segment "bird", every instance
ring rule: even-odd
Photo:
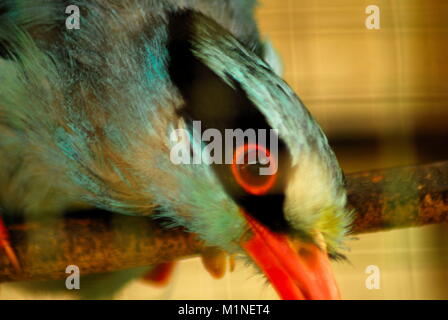
[[[75,0],[68,3],[79,9],[79,28],[66,27],[68,2],[60,0],[1,0],[0,6],[0,214],[6,217],[20,213],[32,217],[56,216],[73,209],[96,208],[116,214],[134,215],[163,220],[166,228],[180,226],[195,234],[208,245],[232,254],[246,257],[269,281],[282,299],[340,299],[340,294],[329,261],[341,257],[352,222],[352,212],[346,207],[347,198],[343,173],[324,133],[303,103],[281,76],[270,46],[260,35],[253,15],[258,3],[253,0],[109,0]],[[192,155],[205,150],[207,144],[194,138],[196,121],[201,123],[200,135],[210,130],[225,137],[226,130],[265,130],[272,133],[263,141],[243,142],[230,148],[230,163],[174,163],[170,157],[174,146],[179,143]],[[21,268],[8,239],[6,227],[0,222],[0,246],[15,266]],[[275,164],[276,170],[267,175],[260,174],[267,164]],[[172,140],[175,130],[182,130],[185,136]],[[228,142],[214,140],[215,146],[225,148]],[[259,157],[249,163],[244,163],[253,152]]]

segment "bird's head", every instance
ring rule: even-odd
[[[260,47],[249,49],[235,38],[232,34],[204,15],[190,12],[170,16],[167,35],[169,57],[167,61],[170,77],[183,102],[178,109],[179,120],[171,136],[172,150],[181,160],[165,168],[170,179],[159,181],[158,202],[161,206],[160,214],[196,233],[209,244],[220,247],[230,252],[245,252],[266,275],[281,296],[288,299],[295,298],[325,299],[337,298],[339,294],[329,264],[329,257],[337,256],[350,224],[350,213],[345,209],[346,199],[342,172],[324,134],[299,99],[262,58]],[[246,133],[242,140],[234,139],[238,134],[237,128]],[[255,130],[256,140],[251,140],[247,130]],[[250,154],[258,154],[252,162],[248,163]],[[202,158],[188,157],[202,153]],[[165,192],[159,192],[164,185],[168,188]],[[186,154],[187,162],[181,162]]]

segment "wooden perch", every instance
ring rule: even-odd
[[[353,230],[355,234],[418,226],[448,222],[448,162],[433,163],[435,164],[396,168],[348,174],[347,176],[348,204],[355,210],[356,214]]]
[[[67,266],[73,264],[78,266],[83,274],[98,273],[154,264],[200,254],[206,246],[192,234],[187,233],[180,229],[167,231],[157,225],[148,218],[92,213],[92,214],[45,221],[29,221],[25,223],[12,223],[8,225],[12,243],[18,255],[23,270],[16,273],[4,255],[0,253],[0,281],[62,279],[66,277],[65,271]],[[355,173],[347,175],[348,196],[349,204],[357,213],[353,229],[354,234],[448,222],[448,161],[434,164]]]

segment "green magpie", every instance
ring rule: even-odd
[[[2,0],[0,4],[0,205],[3,216],[21,214],[35,217],[54,216],[73,209],[96,208],[119,214],[136,215],[163,220],[166,228],[181,226],[200,237],[206,244],[233,254],[247,256],[265,275],[283,299],[338,299],[340,295],[329,264],[329,259],[340,257],[352,220],[350,211],[346,209],[346,194],[343,174],[323,132],[299,98],[281,78],[270,48],[260,37],[253,15],[256,4],[254,0],[73,0]],[[275,133],[263,141],[248,142],[244,140],[230,149],[232,163],[174,163],[169,155],[177,141],[171,139],[173,130],[183,129],[188,138],[194,136],[194,121],[201,123],[201,134],[210,129],[223,136],[227,130],[265,130]],[[21,267],[7,238],[7,231],[0,222],[0,245],[16,268]],[[66,27],[66,8],[70,5],[79,7],[79,30]],[[185,139],[186,150],[199,153],[208,147],[204,141]],[[268,175],[260,175],[261,169],[274,162],[277,170]],[[249,163],[237,163],[237,159],[247,160],[250,152],[258,153],[258,158]],[[226,148],[224,141],[213,141],[215,146]],[[274,139],[277,146],[275,152],[270,149]]]

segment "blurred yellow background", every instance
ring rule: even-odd
[[[261,33],[271,40],[283,59],[285,79],[295,90],[327,133],[343,168],[346,172],[448,159],[448,1],[421,0],[263,0],[257,12]],[[333,263],[344,299],[448,299],[448,227],[441,225],[363,235],[349,242],[348,263]],[[255,271],[238,261],[236,270],[221,280],[214,280],[206,272],[198,259],[190,259],[180,263],[168,288],[154,289],[137,280],[126,286],[116,297],[120,299],[276,299],[277,295]],[[65,298],[66,294],[56,296],[52,293],[30,293],[15,289],[9,284],[0,285],[0,298]],[[365,26],[367,5],[377,5],[380,9],[380,30],[368,30]],[[370,265],[377,265],[380,271],[380,289],[368,290],[365,283],[368,276],[364,270]]]
[[[258,20],[262,33],[270,38],[282,56],[285,67],[284,76],[320,121],[329,135],[370,135],[376,132],[386,133],[417,128],[428,131],[446,130],[448,91],[447,31],[448,2],[435,0],[386,0],[382,1],[346,0],[264,0],[258,12]],[[365,26],[366,17],[365,8],[370,5],[377,5],[380,11],[380,30],[368,30]]]
[[[305,103],[326,132],[343,168],[346,172],[443,160],[448,160],[448,33],[448,2],[433,0],[265,0],[258,13],[260,29],[273,43],[283,58],[285,77]],[[333,264],[345,299],[448,299],[448,227],[444,225],[379,233],[359,236],[359,240],[350,242],[349,264]],[[370,265],[378,265],[381,273],[381,286],[379,290],[367,290],[365,268]],[[365,25],[366,15],[365,10],[368,5],[376,5],[380,10],[380,30],[368,30]]]

